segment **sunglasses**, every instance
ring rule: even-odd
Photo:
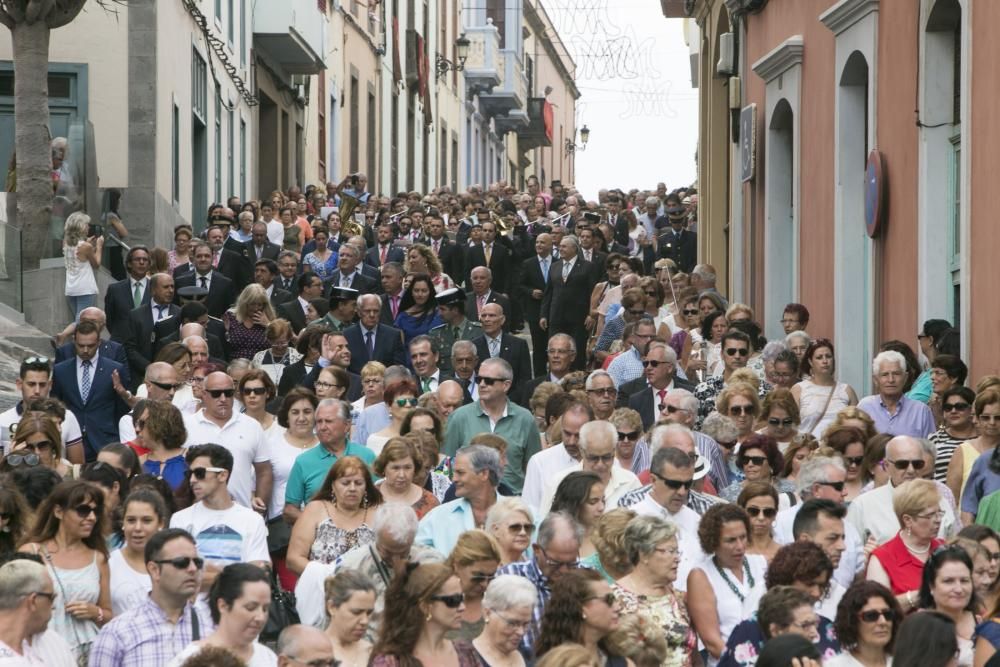
[[[484,383],[488,386],[492,386],[496,383],[500,382],[500,383],[508,381],[504,378],[496,378],[481,376],[477,378],[477,383]]]
[[[215,467],[198,467],[190,470],[190,474],[197,480],[204,480],[209,472],[218,473],[225,471],[225,468]]]
[[[7,456],[6,460],[11,467],[18,467],[22,465],[30,467],[38,465],[40,461],[39,455],[32,453],[28,454],[12,454]]]
[[[607,606],[612,607],[616,604],[616,596],[612,591],[602,596],[595,596],[584,599],[586,600],[584,601],[597,600],[604,602]]]
[[[397,407],[404,407],[408,406],[411,407],[415,407],[418,402],[416,398],[398,398],[394,400]]]
[[[768,418],[768,424],[772,426],[782,426],[786,427],[790,426],[795,422],[790,418],[779,419],[779,418]]]
[[[617,389],[613,387],[609,387],[605,388],[598,388],[585,390],[590,394],[594,394],[606,396],[611,397],[617,395]]]
[[[630,440],[628,441],[638,440],[641,434],[641,431],[637,431],[625,432],[618,431],[617,434],[619,440]]]
[[[684,488],[690,490],[694,483],[694,479],[684,480],[676,480],[668,479],[658,474],[651,471],[650,474],[658,479],[669,488],[673,490],[678,490]]]
[[[533,533],[535,529],[535,525],[532,523],[516,523],[508,525],[508,529],[511,533],[516,534],[524,533],[529,535]]]
[[[1000,422],[1000,415],[989,415],[983,414],[976,417],[977,421],[988,423]]]
[[[642,363],[643,368],[651,367],[656,368],[661,365],[670,363],[666,361],[654,360],[643,360]]]
[[[180,389],[185,386],[185,383],[181,382],[174,384],[150,380],[148,381],[152,384],[157,387],[165,391],[176,391]]]
[[[609,464],[613,462],[615,455],[614,453],[611,453],[603,455],[585,455],[584,457],[588,463],[595,464],[599,462]]]
[[[488,583],[494,580],[498,575],[496,574],[474,573],[470,578],[471,581],[477,583]]]
[[[721,441],[717,441],[717,444],[721,447],[725,449],[732,449],[736,446],[737,442],[735,441],[727,442]]]
[[[897,470],[905,470],[909,467],[912,466],[914,470],[922,470],[925,466],[925,462],[923,459],[911,460],[901,459],[893,461],[887,459],[887,461],[893,465]]]
[[[464,602],[465,597],[463,593],[455,593],[457,594],[445,595],[436,595],[429,598],[433,601],[441,602],[451,609],[458,609]]]
[[[750,516],[755,518],[761,515],[768,519],[774,518],[776,516],[777,510],[773,508],[746,507],[745,510],[748,514]]]
[[[535,546],[545,559],[546,566],[555,570],[565,569],[572,570],[580,566],[578,560],[566,561],[562,561],[551,559],[546,552],[541,546],[536,544]]]
[[[863,463],[864,457],[859,455],[858,457],[843,457],[845,463],[849,466],[859,466]]]
[[[729,410],[730,416],[753,415],[755,411],[754,407],[751,405],[737,405],[733,406],[730,406]]]
[[[143,419],[137,419],[133,421],[134,429],[137,433],[140,431],[144,430],[147,420]]]
[[[749,355],[749,350],[746,348],[726,348],[725,353],[729,356],[741,356],[741,357]]]
[[[223,396],[227,398],[232,398],[235,394],[235,389],[206,389],[205,391],[213,398],[217,399]]]
[[[182,570],[186,570],[190,565],[193,562],[197,570],[201,570],[204,565],[204,559],[199,557],[176,557],[171,559],[156,560],[152,561],[161,565],[168,564],[177,569]]]
[[[748,463],[759,467],[763,465],[767,462],[767,456],[740,456],[738,460],[739,466],[742,467],[746,466]]]
[[[876,623],[880,617],[891,623],[896,620],[896,613],[891,609],[883,609],[881,610],[872,610],[864,611],[859,614],[859,618],[866,623]]]
[[[25,359],[23,363],[28,364],[47,364],[51,361],[48,357],[42,356],[32,356]]]
[[[945,403],[942,407],[942,411],[946,412],[955,411],[964,411],[970,409],[970,404],[962,402],[957,403]]]
[[[268,393],[268,389],[265,387],[245,387],[242,391],[242,395],[252,395],[263,396]]]
[[[72,508],[75,513],[77,514],[80,519],[84,519],[92,515],[97,516],[97,507],[83,503]]]
[[[824,481],[817,482],[817,483],[824,486],[828,486],[838,492],[842,492],[845,486],[845,482],[843,481],[834,482]]]
[[[690,316],[699,315],[700,311],[697,309],[686,309],[682,311],[685,316]]]

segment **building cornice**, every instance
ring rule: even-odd
[[[873,12],[878,12],[879,6],[879,0],[841,0],[819,16],[819,20],[837,36]]]
[[[803,59],[804,43],[801,35],[794,35],[757,61],[752,66],[753,71],[766,82],[771,81],[795,65],[801,65]]]

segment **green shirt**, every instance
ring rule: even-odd
[[[483,413],[479,400],[459,408],[449,417],[442,451],[449,456],[454,456],[458,450],[468,444],[472,437],[478,434],[491,432],[504,438],[508,446],[506,454],[507,465],[504,471],[503,481],[517,493],[521,494],[528,459],[541,450],[538,427],[530,411],[508,400],[505,414],[497,421],[495,429],[491,429],[489,416]]]
[[[321,445],[317,445],[301,453],[295,460],[288,478],[285,495],[285,503],[300,507],[304,506],[320,488],[326,476],[338,457]],[[370,468],[375,459],[374,453],[367,447],[348,441],[344,456],[356,456],[365,461],[366,465]]]

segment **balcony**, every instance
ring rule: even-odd
[[[526,127],[517,131],[518,137],[518,147],[522,152],[541,147],[552,147],[551,129],[552,125],[552,111],[551,104],[546,110],[546,100],[542,97],[535,97],[528,100],[527,111],[527,117],[528,123]],[[546,123],[546,113],[550,115]]]
[[[327,18],[318,10],[316,0],[258,0],[253,7],[253,29],[254,47],[260,50],[289,74],[316,74],[326,69],[327,36],[328,24]]]
[[[515,51],[500,50],[502,61],[501,80],[497,86],[487,93],[480,93],[479,99],[481,108],[484,115],[498,117],[507,115],[516,110],[520,110],[525,119],[524,111],[526,107],[527,95],[527,81],[520,58]]]
[[[499,32],[492,24],[492,19],[487,19],[487,25],[479,27],[469,27],[465,29],[465,36],[470,41],[469,54],[465,64],[463,72],[469,97],[491,90],[501,82],[501,71],[502,63],[499,44]]]

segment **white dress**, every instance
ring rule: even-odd
[[[760,599],[766,591],[765,577],[767,569],[767,562],[764,556],[755,554],[747,554],[745,558],[750,571],[749,577],[743,572],[743,581],[739,580],[728,568],[719,569],[710,555],[692,569],[701,569],[705,574],[715,594],[721,639],[725,643],[737,624],[750,617],[757,610]],[[719,662],[709,656],[709,666],[712,667]],[[739,595],[731,589],[731,585],[739,591]],[[749,586],[752,578],[753,586]]]
[[[846,651],[828,660],[823,663],[824,667],[864,667],[864,665],[849,653]],[[892,667],[892,656],[886,656],[886,667]]]
[[[253,654],[246,667],[277,667],[278,661],[276,654],[270,649],[257,642],[253,642]],[[193,643],[167,663],[166,667],[181,667],[187,659],[199,653],[202,649],[202,643]]]
[[[151,578],[147,573],[135,571],[127,562],[120,548],[109,555],[110,588],[113,615],[118,616],[142,603],[146,598],[151,590]]]
[[[77,255],[78,249],[88,241],[82,240],[74,246],[63,245],[64,261],[66,271],[65,286],[65,296],[84,296],[99,293],[92,265],[86,260],[81,261]]]
[[[850,400],[847,383],[838,383],[833,389],[833,394],[830,398],[831,388],[814,384],[810,379],[799,382],[800,398],[799,402],[801,422],[799,429],[801,433],[810,433],[819,438],[836,417],[837,413],[844,408],[849,406]],[[826,400],[830,397],[828,406]],[[826,411],[822,410],[826,404]]]

